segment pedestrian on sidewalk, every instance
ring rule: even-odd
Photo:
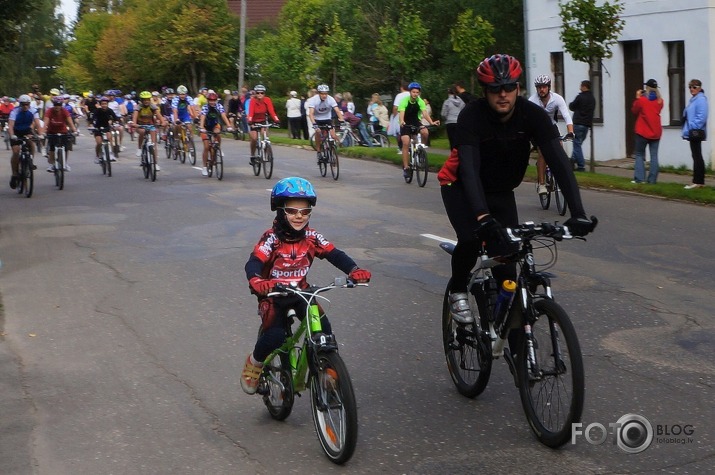
[[[683,119],[682,138],[689,141],[693,162],[693,182],[683,188],[687,189],[691,189],[704,187],[705,166],[702,151],[702,143],[706,138],[706,133],[708,110],[708,102],[703,89],[701,81],[697,79],[692,79],[688,86],[691,97],[683,113]]]
[[[582,146],[592,125],[593,117],[595,109],[595,99],[591,89],[591,82],[588,80],[582,80],[580,87],[580,92],[576,97],[569,105],[569,109],[574,112],[572,120],[574,129],[573,149],[571,158],[572,162],[576,162],[577,171],[585,171],[585,163]]]
[[[650,168],[647,180],[649,184],[656,184],[659,169],[658,158],[658,150],[660,139],[662,135],[662,126],[660,114],[663,107],[663,102],[656,79],[650,79],[644,84],[645,88],[636,91],[636,97],[632,105],[632,113],[636,115],[635,130],[635,155],[634,178],[631,183],[639,184],[645,182],[645,150],[647,145],[650,152]]]

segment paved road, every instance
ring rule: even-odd
[[[506,365],[498,361],[486,392],[474,401],[459,397],[448,378],[441,349],[439,322],[442,290],[450,272],[447,257],[425,233],[452,238],[433,176],[425,189],[403,184],[398,167],[359,160],[344,160],[339,182],[318,176],[312,153],[279,146],[274,180],[251,175],[245,143],[225,141],[228,164],[224,181],[201,178],[199,170],[163,158],[158,182],[145,181],[135,159],[126,151],[109,179],[91,161],[91,142],[81,136],[64,191],[54,189],[50,175],[39,169],[35,196],[28,200],[4,187],[0,194],[0,289],[4,311],[0,347],[0,453],[3,473],[68,474],[129,473],[332,473],[335,469],[320,452],[305,398],[298,399],[292,416],[282,424],[270,420],[259,399],[242,394],[237,380],[243,359],[256,338],[255,300],[248,293],[242,269],[252,245],[271,220],[267,194],[275,179],[300,173],[315,183],[320,197],[311,223],[375,274],[373,286],[331,293],[330,314],[357,391],[361,434],[355,456],[342,471],[349,473],[651,473],[662,469],[676,474],[709,472],[713,455],[713,386],[715,382],[711,291],[715,284],[715,263],[711,249],[714,209],[642,197],[584,191],[588,210],[602,219],[597,233],[587,242],[562,243],[555,272],[555,295],[574,318],[584,352],[587,374],[586,423],[610,424],[628,412],[643,415],[663,431],[693,426],[692,441],[655,440],[647,451],[632,456],[617,448],[611,435],[603,445],[593,446],[581,439],[557,452],[540,446],[530,434]],[[523,219],[554,220],[556,213],[538,209],[532,183],[517,190]],[[328,281],[338,272],[322,260],[311,270],[311,281]],[[7,152],[0,151],[0,176],[8,176]]]

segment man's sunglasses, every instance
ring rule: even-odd
[[[502,85],[491,85],[486,87],[487,92],[494,94],[499,94],[502,90],[508,93],[512,92],[516,90],[519,84],[504,84]]]
[[[281,208],[284,210],[287,215],[295,216],[299,213],[303,216],[308,216],[312,213],[312,208],[302,208],[286,207]]]

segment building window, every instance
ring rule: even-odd
[[[564,82],[564,57],[562,52],[552,52],[551,55],[551,69],[553,73],[552,90],[558,94],[564,96],[565,87]]]
[[[685,83],[686,85],[684,66],[684,41],[676,41],[672,42],[666,42],[668,57],[669,104],[670,118],[670,126],[678,126],[682,124],[682,115],[685,105]]]
[[[593,121],[595,123],[603,123],[603,117],[602,110],[603,98],[602,75],[602,63],[597,59],[596,59],[589,64],[589,79],[591,82],[591,90],[595,99],[595,105]]]

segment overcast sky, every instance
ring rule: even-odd
[[[64,14],[66,20],[66,24],[69,25],[76,19],[76,15],[78,6],[77,0],[61,0],[60,12]]]

